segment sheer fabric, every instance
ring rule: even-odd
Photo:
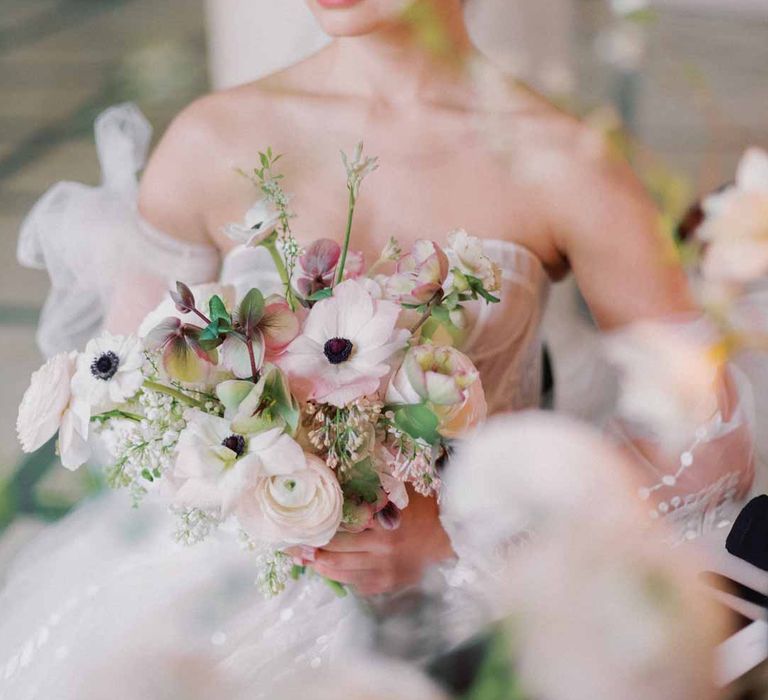
[[[215,248],[184,243],[156,230],[138,215],[136,201],[138,172],[144,167],[152,133],[151,127],[135,105],[125,104],[109,109],[98,118],[95,128],[97,149],[102,171],[102,182],[96,188],[73,182],[61,182],[50,189],[33,208],[23,223],[18,246],[18,259],[23,266],[47,270],[51,281],[51,289],[42,311],[37,337],[41,350],[48,356],[67,350],[82,348],[87,340],[100,331],[116,290],[136,279],[138,284],[156,283],[165,286],[177,279],[198,283],[217,279],[220,256]]]

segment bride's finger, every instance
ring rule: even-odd
[[[318,566],[340,571],[356,571],[371,570],[380,567],[380,558],[374,554],[367,552],[336,552],[318,551],[313,566],[317,569]]]
[[[348,585],[359,585],[363,582],[371,583],[379,576],[381,572],[369,569],[353,570],[340,569],[335,567],[321,564],[311,564],[314,571],[324,577]]]
[[[372,545],[375,545],[377,541],[374,531],[366,531],[359,533],[339,533],[326,545],[321,550],[332,552],[366,552],[372,550]]]

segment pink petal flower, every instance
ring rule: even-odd
[[[361,396],[378,391],[380,379],[391,371],[389,360],[405,346],[409,331],[396,329],[400,309],[393,302],[375,299],[364,284],[355,280],[348,280],[336,286],[333,296],[317,303],[308,314],[303,331],[289,346],[279,363],[292,380],[292,386],[300,387],[306,397],[341,407]]]
[[[264,337],[264,342],[268,359],[271,360],[283,353],[286,348],[298,335],[300,331],[300,324],[298,318],[284,298],[276,295],[267,298],[263,316],[258,325]]]

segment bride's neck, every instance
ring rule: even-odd
[[[345,90],[384,102],[399,103],[431,99],[447,85],[456,80],[461,67],[461,59],[471,53],[473,49],[464,20],[460,1],[446,0],[439,4],[434,17],[433,37],[438,37],[434,44],[430,43],[414,24],[404,22],[364,36],[336,39],[330,48],[334,56],[334,78]]]

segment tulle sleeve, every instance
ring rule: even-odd
[[[677,424],[670,412],[670,403],[657,394],[658,414],[653,424],[628,418],[620,405],[616,415],[607,421],[608,432],[632,459],[640,484],[638,496],[652,519],[664,519],[675,542],[690,540],[719,527],[727,527],[738,512],[753,482],[755,473],[755,408],[752,380],[732,361],[722,366],[717,384],[716,411],[706,420],[690,420],[681,440],[670,445],[663,430]],[[641,360],[635,367],[635,381],[622,387],[622,395],[635,394],[632,401],[649,402],[642,383],[652,384],[659,381],[659,376],[667,376],[671,384],[665,393],[678,397],[693,417],[699,382],[696,367],[698,352],[715,353],[719,343],[718,331],[705,319],[657,322],[656,326],[664,329],[665,342],[660,341],[649,359],[666,367],[659,373]],[[608,344],[620,339],[626,348],[633,338],[640,347],[644,343],[631,326],[616,333]],[[690,344],[688,356],[675,347],[675,335]],[[636,347],[638,355],[646,352],[648,348]],[[659,384],[654,392],[664,388]]]
[[[216,248],[183,242],[155,229],[140,217],[137,210],[138,174],[145,164],[152,133],[150,125],[134,104],[124,104],[109,109],[97,119],[95,127],[96,144],[102,173],[101,185],[92,187],[73,182],[61,182],[51,188],[35,205],[23,223],[18,246],[18,260],[24,266],[48,271],[52,287],[42,310],[37,338],[41,351],[47,356],[63,351],[80,348],[104,325],[117,288],[132,279],[138,296],[151,284],[166,286],[177,278],[191,284],[216,280],[221,259]]]

